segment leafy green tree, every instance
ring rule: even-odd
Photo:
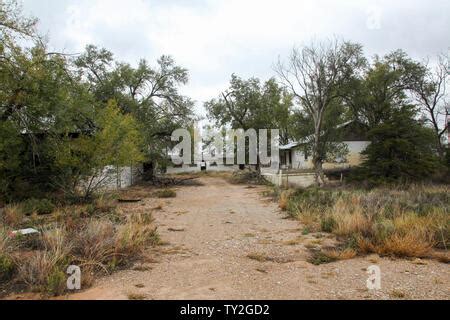
[[[319,186],[324,184],[323,162],[325,161],[322,148],[328,145],[323,134],[324,124],[324,119],[327,109],[331,108],[341,96],[341,92],[354,77],[357,72],[365,65],[365,60],[362,54],[362,45],[335,40],[302,47],[298,49],[294,48],[286,64],[279,61],[277,68],[277,72],[282,82],[290,91],[295,98],[300,109],[307,114],[313,125],[312,155],[316,181]]]
[[[341,126],[351,120],[348,116],[347,107],[338,99],[335,103],[326,110],[323,119],[323,128],[321,134],[321,138],[318,147],[319,156],[322,162],[331,162],[344,161],[349,152],[347,145],[342,142],[344,137],[345,130]],[[291,120],[291,132],[297,141],[301,141],[304,145],[304,152],[309,155],[312,155],[315,141],[314,136],[314,121],[311,119],[310,114],[301,110],[295,110]]]
[[[437,159],[438,147],[432,130],[419,120],[419,109],[413,105],[411,95],[424,78],[427,70],[423,65],[410,59],[405,52],[399,50],[382,57],[375,57],[374,62],[367,66],[360,78],[353,80],[343,91],[342,96],[351,113],[356,120],[366,125],[369,129],[368,138],[372,142],[365,152],[366,159],[359,173],[361,178],[368,179],[374,183],[388,182],[415,181],[429,177],[438,167]]]
[[[274,78],[270,79],[263,84],[256,78],[244,80],[233,74],[231,79],[229,88],[220,98],[209,101],[205,103],[205,107],[208,113],[208,118],[214,122],[217,127],[230,127],[233,129],[254,129],[258,132],[259,129],[279,129],[281,142],[286,144],[289,139],[289,120],[291,112],[292,102],[292,98],[283,88],[279,87]]]
[[[23,17],[16,2],[0,2],[0,11],[3,19],[0,28],[1,43],[0,48],[0,130],[3,137],[2,147],[4,152],[0,174],[3,188],[2,192],[3,198],[32,196],[29,190],[43,191],[51,189],[50,179],[55,173],[52,147],[57,140],[68,132],[75,132],[85,126],[88,112],[92,101],[79,78],[72,71],[66,56],[49,52],[34,29],[36,20]]]
[[[366,179],[375,184],[384,183],[392,183],[418,181],[430,178],[432,174],[437,171],[439,162],[437,161],[435,144],[433,143],[434,139],[434,135],[432,130],[423,126],[420,122],[415,119],[417,111],[414,107],[406,105],[400,108],[391,109],[388,115],[384,115],[387,119],[372,128],[369,132],[369,138],[371,143],[364,152],[366,159],[361,168],[360,174]]]
[[[446,105],[448,97],[446,88],[450,67],[448,62],[448,58],[442,55],[438,57],[438,62],[435,68],[424,66],[424,74],[418,78],[412,90],[415,100],[418,104],[423,115],[423,118],[434,131],[435,135],[435,140],[437,145],[440,158],[444,161],[445,155],[444,137],[449,128],[446,119]]]
[[[147,155],[155,170],[158,162],[163,163],[166,159],[163,151],[172,145],[171,138],[172,132],[180,127],[185,128],[191,126],[195,118],[193,114],[194,102],[179,92],[179,87],[188,83],[188,71],[177,65],[170,56],[162,56],[157,62],[157,67],[153,68],[145,60],[141,60],[136,68],[128,64],[115,62],[112,53],[104,49],[99,49],[94,46],[88,46],[85,53],[76,59],[75,63],[81,70],[83,75],[87,78],[90,90],[96,98],[102,101],[110,99],[115,99],[122,110],[135,116],[145,141]]]
[[[96,129],[93,133],[81,134],[77,137],[68,137],[60,143],[56,151],[56,162],[63,178],[60,182],[60,187],[72,196],[81,191],[84,198],[87,199],[107,184],[111,183],[110,179],[114,170],[118,170],[124,166],[129,166],[144,160],[144,155],[142,151],[142,138],[136,121],[131,114],[123,114],[114,101],[110,101],[106,108],[101,108],[96,112],[95,123]],[[112,166],[110,170],[105,170],[108,166]]]
[[[416,62],[409,58],[405,52],[397,50],[381,58],[376,56],[373,62],[365,67],[360,77],[354,77],[341,91],[341,96],[346,104],[350,107],[353,117],[358,121],[365,124],[370,128],[375,127],[390,117],[392,109],[401,109],[406,104],[411,103],[407,93],[415,87],[418,80],[423,76],[425,69],[420,63]]]

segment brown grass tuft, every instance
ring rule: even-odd
[[[129,295],[127,296],[129,300],[146,300],[147,298],[147,296],[143,294],[135,293],[129,293],[131,294],[127,294]]]
[[[4,223],[10,226],[15,227],[21,224],[23,221],[25,215],[24,214],[21,207],[18,205],[7,205],[3,210],[3,215],[2,219]]]
[[[426,239],[414,233],[410,233],[403,235],[395,234],[389,238],[378,248],[379,254],[393,254],[397,256],[404,257],[428,257],[430,254],[433,247],[432,243]]]
[[[159,198],[175,198],[177,195],[175,190],[169,189],[163,189],[155,192],[154,195]]]
[[[435,249],[447,250],[450,237],[450,189],[446,186],[439,187],[427,186],[413,186],[408,189],[374,189],[370,191],[349,189],[345,190],[321,189],[314,188],[304,189],[282,193],[279,199],[280,208],[286,208],[290,215],[297,218],[307,228],[308,232],[320,231],[333,233],[351,249],[359,253],[376,253],[384,255],[394,255],[404,257],[430,257]],[[338,253],[333,253],[332,258],[338,259]],[[346,255],[351,256],[355,253],[348,251]]]
[[[265,262],[272,261],[273,259],[265,254],[263,253],[251,253],[247,255],[248,258],[252,260],[255,260],[259,262]]]
[[[323,250],[324,254],[333,260],[347,260],[352,259],[357,256],[357,252],[353,249],[349,248],[347,248],[343,250],[334,249],[328,250]]]

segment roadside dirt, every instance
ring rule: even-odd
[[[123,210],[150,210],[161,204],[162,210],[155,210],[154,214],[164,245],[148,250],[145,262],[135,265],[133,270],[127,270],[99,279],[91,289],[68,296],[67,299],[270,299],[450,299],[450,275],[448,265],[434,261],[395,260],[370,256],[318,266],[307,263],[308,246],[333,244],[328,235],[302,235],[302,227],[299,222],[287,219],[278,209],[276,204],[262,195],[265,187],[254,188],[240,185],[231,185],[221,178],[205,177],[200,179],[202,186],[177,187],[177,198],[162,201],[148,197],[138,204],[127,205]],[[366,287],[367,274],[366,268],[374,264],[379,265],[382,273],[382,291],[369,291]]]

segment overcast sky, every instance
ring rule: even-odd
[[[134,0],[24,0],[24,10],[39,18],[41,31],[49,35],[51,48],[68,52],[81,52],[87,44],[94,44],[111,50],[117,59],[135,64],[141,57],[153,64],[161,54],[171,54],[180,65],[189,69],[191,81],[182,91],[197,101],[197,110],[201,113],[203,102],[215,97],[226,88],[232,72],[244,77],[256,76],[265,79],[275,75],[272,68],[279,56],[286,57],[292,47],[314,39],[318,40],[329,37],[338,36],[364,45],[366,55],[383,54],[399,48],[403,49],[416,59],[423,59],[447,51],[450,46],[450,0],[421,1],[417,0],[337,0],[275,0],[271,1],[257,0],[170,0],[166,1]]]

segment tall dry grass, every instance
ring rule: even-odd
[[[41,249],[23,257],[17,263],[17,280],[29,286],[31,290],[57,295],[61,294],[65,289],[65,271],[64,267],[68,265],[70,261],[70,256],[72,245],[67,235],[67,230],[63,226],[42,232],[41,240]]]
[[[22,223],[24,216],[23,210],[22,209],[19,205],[11,204],[5,207],[2,212],[2,218],[1,220],[7,225],[14,227],[18,226]]]
[[[15,265],[14,260],[12,254],[16,248],[15,244],[12,240],[10,236],[9,231],[5,228],[0,226],[0,283],[8,280],[12,277],[15,270]]]
[[[350,249],[356,250],[361,253],[369,253],[373,252],[384,255],[393,255],[405,257],[428,257],[433,255],[433,249],[440,249],[447,250],[450,238],[450,186],[420,186],[414,185],[407,189],[375,189],[370,191],[358,190],[323,190],[315,189],[301,190],[291,193],[288,200],[280,196],[280,202],[285,205],[289,213],[316,231],[331,232],[344,241]]]
[[[84,218],[79,218],[68,223],[61,223],[50,225],[44,229],[38,239],[36,248],[25,252],[16,252],[13,262],[14,270],[17,270],[15,278],[16,283],[27,285],[30,290],[37,291],[52,295],[61,295],[66,289],[67,267],[72,264],[80,267],[82,271],[82,285],[87,286],[91,285],[96,274],[103,273],[109,273],[118,267],[126,265],[140,256],[148,246],[155,245],[160,241],[150,213],[135,213],[118,220],[113,216],[108,216]],[[6,231],[0,230],[0,264],[6,252],[14,254],[15,249],[11,247],[11,240]]]

